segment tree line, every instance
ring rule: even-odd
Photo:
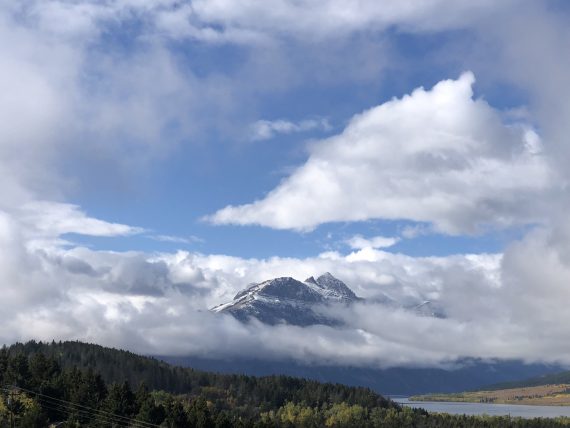
[[[241,427],[248,428],[285,427],[508,427],[547,427],[570,426],[570,419],[520,419],[507,417],[459,416],[444,414],[431,414],[423,410],[402,407],[368,389],[280,376],[259,377],[210,373],[170,366],[163,362],[131,353],[78,342],[29,342],[2,348],[0,352],[0,382],[2,389],[0,400],[0,427],[46,427],[52,424],[69,427],[189,427],[212,428]]]

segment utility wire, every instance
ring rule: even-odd
[[[2,390],[9,392],[13,389],[15,389],[32,394],[36,395],[39,400],[47,401],[51,400],[51,404],[62,406],[67,406],[70,410],[74,411],[87,413],[92,415],[109,419],[114,421],[117,423],[134,423],[143,428],[149,428],[160,427],[160,426],[152,423],[138,420],[87,406],[54,397],[21,387],[3,385]]]
[[[100,414],[95,411],[83,410],[78,409],[69,404],[49,401],[49,399],[37,397],[37,399],[41,406],[47,408],[61,412],[66,412],[69,416],[73,413],[77,413],[81,412],[90,416],[100,421],[107,423],[111,422],[122,426],[126,426],[123,424],[128,424],[129,422],[122,419],[118,419],[114,416],[108,416]],[[117,415],[115,416],[122,418],[121,416]]]
[[[73,409],[67,408],[64,405],[60,404],[51,405],[41,401],[41,407],[57,411],[66,413],[69,415],[80,412],[85,413],[90,417],[90,419],[108,424],[114,424],[122,426],[130,426],[128,425],[124,425],[127,421],[120,421],[110,418],[105,417],[101,415],[95,414],[91,414],[86,411],[78,411]],[[139,426],[138,424],[133,426]]]

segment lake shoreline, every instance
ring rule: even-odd
[[[505,416],[518,417],[527,419],[538,418],[558,418],[563,417],[570,418],[570,406],[553,406],[514,404],[471,403],[470,402],[418,401],[413,401],[408,397],[403,397],[391,397],[392,400],[401,405],[416,408],[421,408],[431,413],[445,413],[457,415],[476,415]]]
[[[570,406],[570,384],[552,384],[546,385],[490,390],[472,391],[456,393],[436,394],[425,394],[410,396],[409,401],[420,402],[426,401],[433,402],[451,402],[493,404],[543,406]]]

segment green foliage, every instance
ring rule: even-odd
[[[326,420],[324,424],[328,427],[342,427],[359,426],[363,425],[368,418],[367,409],[366,409],[359,405],[349,405],[345,402],[332,405],[325,413]]]
[[[107,395],[102,404],[102,408],[105,412],[125,417],[129,417],[135,413],[135,398],[127,381],[120,384],[114,383],[110,385]]]
[[[308,428],[324,427],[339,428],[360,427],[367,428],[496,427],[533,428],[570,426],[570,419],[526,419],[501,417],[430,414],[423,410],[401,407],[367,389],[328,384],[282,376],[258,377],[214,374],[169,366],[159,361],[125,352],[74,342],[45,344],[29,342],[0,350],[0,377],[3,386],[0,398],[0,428],[8,427],[11,418],[17,427],[44,427],[52,423],[65,421],[67,427],[117,427],[122,426],[220,428],[240,427],[245,428],[293,427]],[[131,379],[138,385],[135,392],[131,389]]]
[[[321,426],[322,424],[322,416],[317,408],[313,408],[302,404],[296,404],[289,401],[287,404],[279,409],[275,415],[271,414],[271,416],[267,415],[264,419],[268,421],[274,418],[282,424],[286,425],[290,424],[297,427],[301,427],[305,428]]]

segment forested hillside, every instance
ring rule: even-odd
[[[159,361],[130,353],[77,342],[69,342],[45,344],[30,342],[0,349],[0,379],[2,386],[0,405],[0,427],[44,427],[57,422],[66,422],[59,426],[84,427],[210,427],[214,428],[235,427],[433,427],[545,427],[570,426],[570,420],[527,420],[504,417],[471,417],[429,414],[425,411],[403,408],[365,388],[357,388],[279,376],[258,378],[249,376],[223,375],[173,367]]]

